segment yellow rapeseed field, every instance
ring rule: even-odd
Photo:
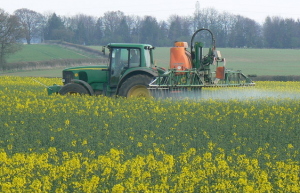
[[[57,78],[41,78],[19,77],[1,76],[0,95],[1,104],[0,119],[0,192],[7,192],[300,192],[299,168],[300,126],[300,110],[299,106],[300,82],[257,82],[254,88],[203,89],[200,99],[174,99],[158,100],[111,98],[100,96],[62,96],[58,95],[48,96],[45,87],[36,82],[38,81],[46,85],[61,84],[61,80]]]

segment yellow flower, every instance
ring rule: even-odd
[[[123,193],[125,189],[121,184],[117,184],[113,186],[115,187],[112,188],[112,193]]]
[[[8,150],[12,150],[13,146],[14,145],[11,144],[7,145]]]
[[[288,144],[288,149],[293,149],[294,148],[292,144]]]
[[[74,146],[75,148],[77,141],[75,140],[72,141],[72,146]],[[83,142],[82,145],[84,145]]]
[[[70,122],[68,118],[65,122],[65,126],[69,126]]]
[[[85,139],[84,139],[81,145],[83,146],[88,144],[87,140]],[[72,144],[73,146],[73,141]],[[76,144],[75,143],[75,145],[76,145]]]

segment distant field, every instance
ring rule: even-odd
[[[23,49],[18,52],[12,55],[7,59],[8,63],[20,62],[35,61],[51,60],[58,59],[71,59],[90,58],[94,58],[96,57],[92,55],[88,55],[85,53],[81,53],[80,51],[76,50],[67,49],[57,45],[37,44],[34,44],[30,45],[23,45]]]
[[[246,74],[269,75],[300,75],[300,50],[286,49],[240,49],[220,48],[221,54],[226,60],[226,67],[231,68],[235,70],[241,70]],[[154,52],[157,65],[168,67],[169,65],[169,48],[156,48]]]
[[[247,74],[270,75],[300,75],[300,50],[290,49],[220,49],[222,54],[226,59],[228,68],[239,69]]]
[[[221,51],[222,57],[226,58],[226,67],[231,68],[235,70],[242,70],[242,72],[246,74],[269,75],[300,75],[300,49],[256,49],[224,48],[220,48],[217,50]],[[170,60],[170,48],[164,47],[157,47],[154,51],[154,58],[157,62],[158,67],[159,66],[168,68]],[[101,49],[101,46],[92,46],[96,49]],[[207,53],[206,49],[203,53]]]
[[[227,59],[226,67],[235,70],[242,70],[243,74],[272,75],[282,75],[286,76],[291,75],[300,75],[300,50],[288,49],[241,49],[237,48],[233,49],[229,48],[220,48],[222,56]],[[88,56],[82,55],[76,51],[64,48],[54,45],[25,45],[22,51],[15,54],[10,57],[9,62],[30,61],[35,61],[56,59],[65,58],[83,58]],[[154,51],[154,58],[159,66],[168,68],[169,64],[169,56],[170,58],[169,48],[163,47],[157,47]],[[44,70],[25,72],[9,73],[9,75],[32,76],[38,75],[52,77],[61,77],[61,69],[54,69],[50,70]],[[101,50],[102,46],[89,46],[93,48]],[[94,57],[92,55],[88,57]]]

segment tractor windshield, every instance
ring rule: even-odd
[[[151,58],[150,49],[145,49],[145,53],[144,51],[145,55],[145,61],[146,67],[151,67]]]

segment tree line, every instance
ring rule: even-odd
[[[82,14],[78,14],[74,16],[60,16],[55,13],[47,14],[42,14],[29,9],[24,8],[16,10],[13,14],[9,14],[0,8],[0,62],[5,60],[4,56],[19,49],[16,43],[26,40],[26,44],[30,44],[34,41],[43,42],[46,40],[60,40],[83,45],[104,45],[111,42],[128,43],[148,43],[157,46],[172,46],[175,41],[185,41],[189,42],[194,31],[200,28],[209,28],[215,35],[217,47],[278,48],[300,48],[300,19],[296,20],[288,18],[274,17],[267,17],[264,23],[260,24],[252,19],[238,15],[234,15],[227,12],[219,12],[212,8],[203,9],[188,16],[171,15],[167,20],[158,21],[154,16],[146,16],[142,17],[134,15],[126,15],[121,11],[111,11],[105,12],[103,16],[98,17]],[[208,46],[210,39],[207,34],[202,34],[202,38]]]

